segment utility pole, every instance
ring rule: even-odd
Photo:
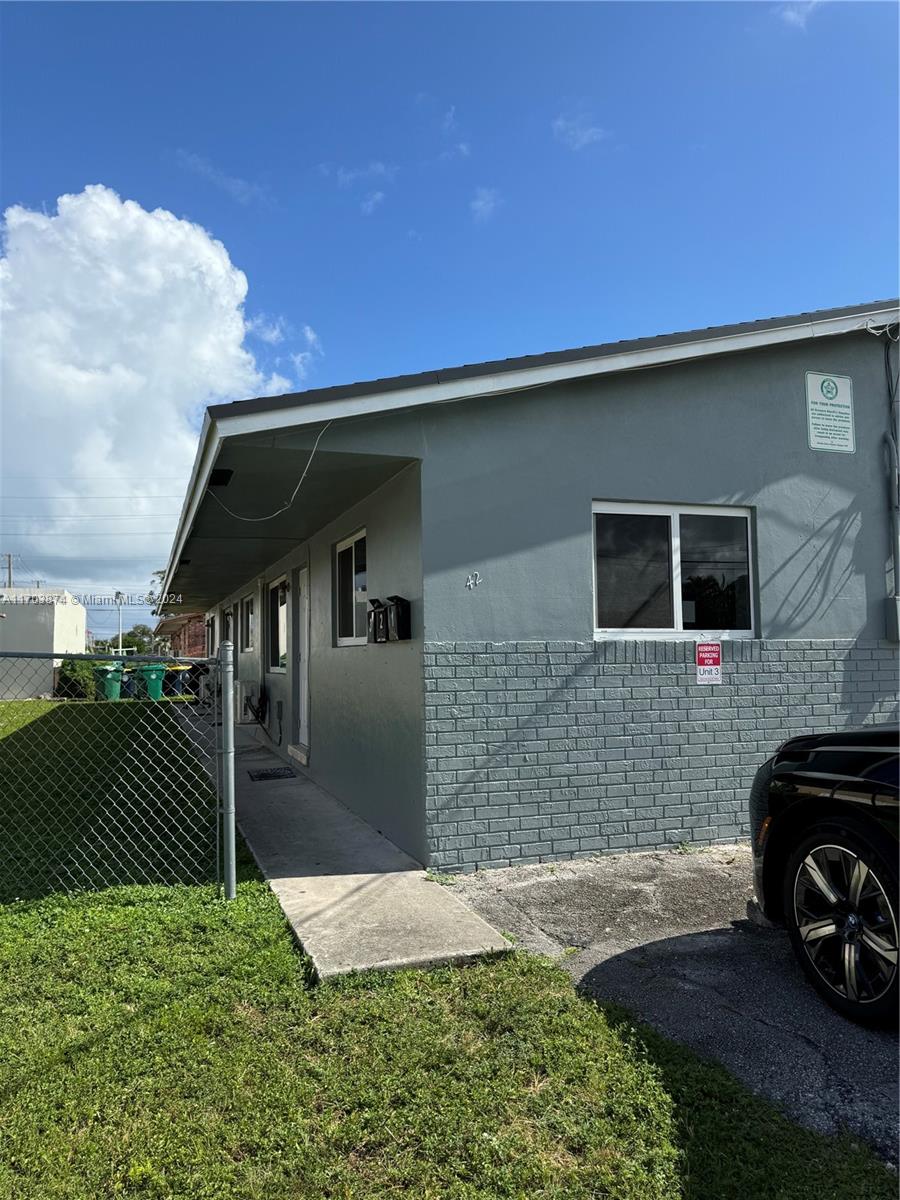
[[[115,596],[118,608],[118,654],[122,656],[122,604],[124,597],[120,591],[116,591]]]
[[[10,552],[3,556],[6,560],[7,589],[11,589],[13,586],[13,556]]]

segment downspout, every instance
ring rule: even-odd
[[[889,504],[891,523],[892,569],[893,594],[889,596],[886,626],[888,640],[900,643],[900,453],[897,448],[900,443],[900,403],[898,399],[898,382],[892,372],[891,357],[891,346],[895,341],[889,328],[884,331],[885,343],[884,349],[889,401],[889,429],[884,438],[889,453]]]

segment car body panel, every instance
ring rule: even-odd
[[[898,811],[900,804],[900,730],[896,724],[870,726],[855,730],[791,737],[758,770],[749,795],[756,899],[768,919],[779,922],[783,917],[781,896],[783,867],[790,850],[814,823],[826,817],[855,814],[897,839]]]

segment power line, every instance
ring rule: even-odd
[[[49,474],[32,472],[25,474],[19,474],[4,472],[5,478],[44,479],[66,479],[89,480],[109,480],[109,474],[101,476],[85,476],[81,475]],[[155,478],[162,481],[184,481],[185,475],[166,477],[156,475]]]
[[[152,493],[140,494],[130,493],[117,495],[95,495],[73,494],[68,495],[54,494],[18,494],[0,495],[0,500],[20,499],[57,500],[75,500],[80,502],[86,500],[132,500],[147,499],[151,500],[164,499],[184,499],[184,493],[168,494],[158,494]]]
[[[111,538],[117,536],[131,537],[136,536],[149,536],[172,537],[174,530],[165,531],[117,531],[109,531],[97,533],[68,532],[64,533],[45,533],[38,531],[9,531],[4,533],[3,537],[34,537],[39,539],[49,537],[64,537],[72,539],[79,539],[87,537],[102,537]]]
[[[11,514],[0,517],[0,521],[16,520],[67,521],[76,521],[80,520],[93,521],[107,521],[111,520],[122,521],[141,519],[164,519],[178,517],[181,513],[139,513],[129,515],[113,514],[109,515],[99,514],[79,514],[68,516],[56,516],[48,514]]]

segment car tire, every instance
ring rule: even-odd
[[[855,1021],[866,1024],[897,1024],[898,1015],[898,875],[895,856],[881,831],[861,821],[836,817],[818,823],[788,857],[784,881],[784,911],[787,928],[797,960],[814,987],[832,1007]]]

